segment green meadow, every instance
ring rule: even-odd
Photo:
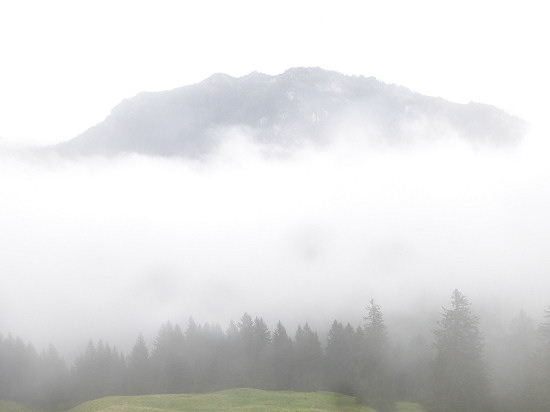
[[[357,404],[356,398],[329,392],[313,392],[309,393],[284,391],[276,392],[251,389],[235,389],[206,394],[155,395],[128,397],[108,397],[84,403],[70,410],[70,412],[129,412],[133,411],[146,412],[165,412],[188,411],[213,412],[234,411],[263,412],[281,412],[285,411],[300,412],[312,411],[325,412],[375,412],[373,409]],[[397,412],[422,412],[416,404],[398,403]]]
[[[236,411],[259,412],[366,412],[375,412],[375,410],[358,404],[354,397],[328,392],[298,392],[282,391],[278,392],[253,389],[233,389],[213,393],[203,394],[154,395],[138,396],[120,396],[108,397],[90,401],[81,404],[66,412],[198,412],[232,412]],[[25,407],[14,403],[0,402],[0,412],[44,412],[40,410]],[[396,404],[396,412],[422,412],[417,404],[400,402]]]
[[[24,405],[12,402],[0,401],[0,412],[45,412],[45,411],[24,406]]]

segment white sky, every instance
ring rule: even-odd
[[[294,66],[317,66],[350,74],[373,76],[385,82],[399,84],[424,94],[441,96],[452,101],[489,103],[528,120],[534,120],[542,111],[549,89],[547,77],[550,72],[545,43],[550,36],[550,27],[545,20],[544,2],[534,1],[376,1],[207,1],[195,2],[173,1],[73,1],[0,0],[0,136],[10,144],[46,144],[68,140],[104,119],[117,103],[142,91],[166,90],[197,82],[218,71],[240,77],[254,70],[276,75]]]

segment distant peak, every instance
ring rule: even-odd
[[[203,83],[218,84],[216,85],[227,84],[231,84],[237,80],[236,78],[227,74],[223,73],[215,73],[203,81]]]
[[[245,79],[267,79],[273,77],[262,72],[254,71],[242,77]]]
[[[306,75],[322,73],[331,73],[330,71],[323,69],[319,67],[294,67],[285,71],[283,74],[295,74]]]

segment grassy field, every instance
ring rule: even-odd
[[[318,392],[308,393],[283,391],[275,392],[252,389],[234,389],[212,393],[202,394],[127,396],[108,397],[86,402],[66,412],[207,412],[234,412],[238,411],[257,412],[374,412],[374,410],[357,404],[355,398],[329,392]],[[12,403],[0,402],[0,412],[42,412],[35,409],[24,408],[20,405]],[[423,412],[416,404],[406,403],[397,403],[397,412]]]
[[[44,411],[37,409],[27,407],[17,403],[10,402],[0,401],[0,412],[44,412]]]
[[[305,412],[309,411],[318,412],[375,412],[373,409],[358,405],[353,397],[327,392],[304,393],[300,392],[274,392],[251,389],[235,389],[206,394],[166,395],[155,395],[132,397],[109,397],[84,403],[70,410],[70,412],[178,412],[186,411],[215,412],[221,411],[230,412],[236,411],[259,412]],[[416,404],[398,403],[398,412],[422,412]]]

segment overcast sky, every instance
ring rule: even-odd
[[[547,75],[550,71],[546,50],[546,39],[550,38],[550,29],[545,19],[544,5],[538,1],[507,2],[497,1],[338,1],[208,1],[194,2],[168,1],[58,1],[3,0],[0,6],[0,135],[11,142],[43,144],[67,140],[103,120],[117,103],[142,91],[166,90],[197,82],[216,72],[239,76],[255,71],[276,75],[293,66],[316,66],[349,74],[373,76],[385,82],[403,85],[424,94],[439,96],[458,102],[473,101],[492,104],[531,121],[549,92]]]
[[[42,345],[52,342],[63,349],[84,345],[89,337],[101,337],[125,348],[143,331],[149,340],[162,321],[184,322],[189,315],[203,321],[226,323],[245,312],[266,317],[272,327],[279,318],[285,323],[339,319],[360,322],[365,304],[374,297],[388,310],[417,308],[436,315],[455,287],[495,311],[528,309],[535,317],[548,303],[549,187],[548,148],[545,119],[549,94],[547,46],[550,30],[541,2],[341,1],[200,1],[62,1],[0,1],[0,148],[49,144],[68,140],[104,119],[117,103],[142,91],[167,90],[200,81],[219,71],[238,77],[256,71],[275,75],[295,66],[316,66],[348,74],[369,76],[453,101],[489,103],[536,124],[535,131],[516,152],[473,151],[459,142],[408,153],[374,153],[351,147],[332,147],[330,151],[300,152],[289,159],[264,160],[237,130],[228,139],[227,154],[204,165],[135,156],[108,160],[99,158],[76,161],[42,158],[18,158],[10,149],[0,153],[0,334],[12,333]]]

